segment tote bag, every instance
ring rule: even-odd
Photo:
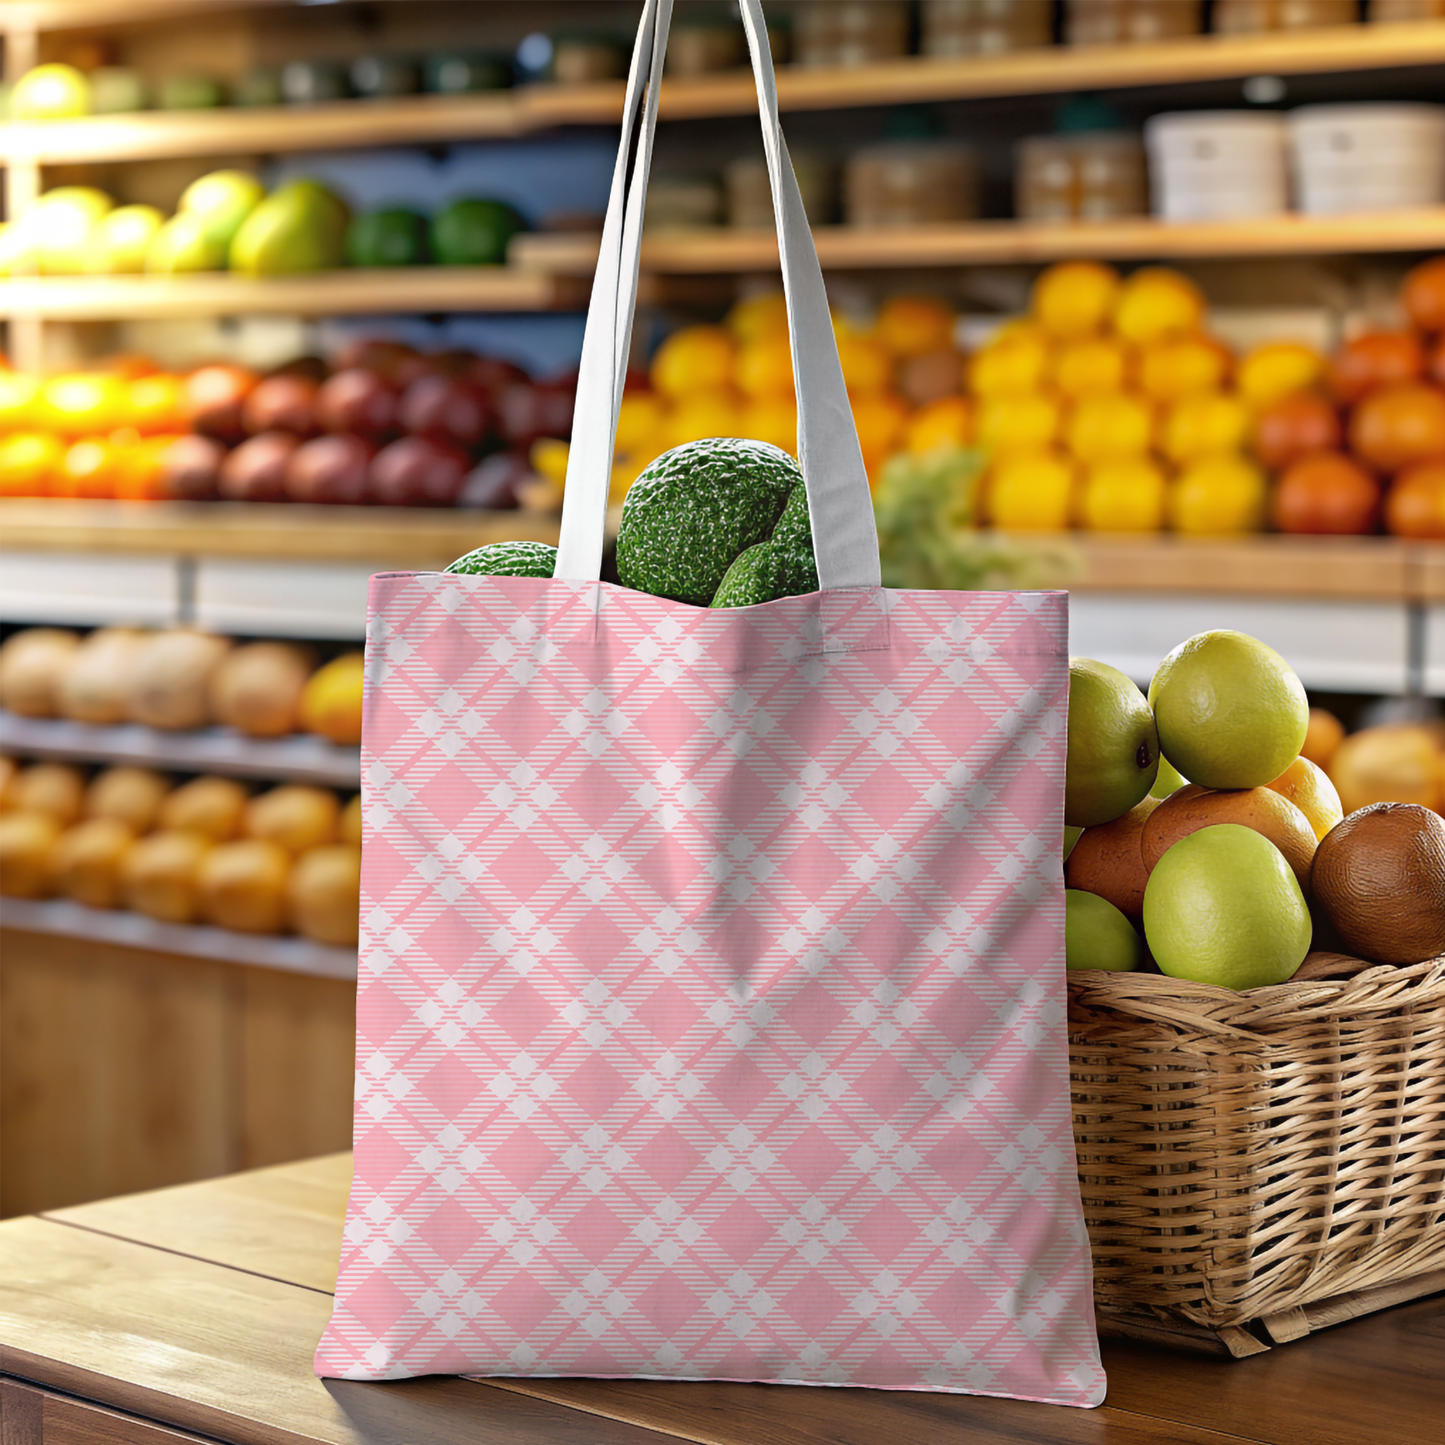
[[[813,247],[783,139],[759,3],[743,3],[774,192],[800,402],[800,447],[822,590],[742,609],[703,609],[599,582],[608,475],[636,282],[638,233],[671,0],[648,0],[633,58],[626,118],[586,337],[559,555],[553,580],[421,573],[373,578],[362,764],[364,823],[354,1172],[333,1314],[315,1356],[319,1374],[377,1381],[433,1373],[731,1380],[996,1394],[1086,1407],[1104,1396],[1067,1094],[1061,854],[1067,667],[1064,595],[882,591],[869,495]],[[641,113],[631,190],[627,138]]]

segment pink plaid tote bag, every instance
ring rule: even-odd
[[[1089,1407],[1104,1396],[1071,1128],[1065,1031],[1061,840],[1067,671],[1064,595],[882,591],[869,495],[815,254],[783,140],[759,0],[743,0],[776,203],[800,405],[800,446],[822,590],[736,610],[694,607],[599,582],[609,465],[636,285],[638,236],[671,0],[648,0],[634,56],[622,145],[588,324],[559,557],[553,580],[441,574],[383,575],[372,580],[363,776],[365,820],[353,1181],[334,1310],[315,1358],[321,1375],[384,1381],[430,1373],[730,1380],[994,1394]],[[628,134],[639,134],[630,187]]]

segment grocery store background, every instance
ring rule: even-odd
[[[4,46],[0,416],[0,863],[0,1216],[345,1148],[351,1127],[360,671],[367,579],[374,571],[439,567],[489,540],[556,537],[576,362],[637,4],[600,0],[7,0],[0,14]],[[1445,0],[769,0],[784,122],[826,271],[891,578],[909,585],[1070,587],[1074,646],[1146,684],[1158,659],[1194,631],[1237,626],[1276,646],[1340,727],[1340,791],[1445,806],[1438,700],[1445,684],[1445,309],[1445,249]],[[639,316],[614,472],[614,502],[665,447],[708,435],[753,435],[791,448],[795,415],[753,88],[732,6],[679,0],[649,206]]]

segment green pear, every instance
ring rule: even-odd
[[[233,271],[254,276],[305,272],[335,268],[345,263],[344,241],[350,213],[342,201],[318,182],[300,179],[279,188],[258,205],[237,230],[230,247],[230,263]]]
[[[244,171],[229,169],[210,173],[193,182],[181,196],[178,207],[180,212],[194,215],[203,222],[209,235],[223,246],[228,247],[244,220],[265,199],[265,191],[255,177]]]
[[[154,239],[165,223],[165,217],[159,209],[151,205],[135,204],[120,207],[106,214],[96,225],[90,237],[90,247],[86,259],[88,271],[100,274],[126,274],[144,272],[149,250]]]
[[[146,255],[145,270],[154,274],[169,274],[216,271],[225,268],[226,248],[209,234],[202,218],[181,211],[164,224],[153,239]]]

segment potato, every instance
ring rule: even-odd
[[[293,928],[304,936],[326,944],[354,947],[358,943],[361,851],[353,845],[334,844],[310,849],[297,860],[290,873],[287,890],[288,917]]]
[[[129,701],[129,716],[135,721],[158,729],[179,730],[202,727],[210,721],[208,690],[212,674],[231,647],[230,640],[197,631],[178,630],[158,634],[149,640],[136,658]]]
[[[211,677],[209,692],[212,719],[254,737],[280,737],[296,730],[299,704],[315,659],[309,649],[282,642],[256,642],[236,649],[222,660]]]
[[[290,855],[278,844],[260,839],[249,839],[215,846],[202,859],[197,870],[201,913],[207,923],[248,933],[269,934],[281,932],[285,924],[287,879],[291,865]]]
[[[207,775],[196,778],[172,791],[161,803],[156,824],[160,829],[196,832],[216,843],[232,841],[240,834],[249,797],[247,789],[233,779]]]
[[[362,842],[363,820],[361,794],[356,794],[343,808],[338,825],[337,835],[339,842],[359,847]]]
[[[200,913],[199,872],[201,862],[214,845],[209,838],[194,832],[172,830],[153,833],[137,841],[125,854],[121,867],[121,896],[126,907],[161,921],[176,923],[192,923]]]
[[[62,834],[52,849],[50,864],[54,890],[78,902],[97,908],[115,908],[120,900],[120,875],[122,859],[135,840],[135,834],[127,824],[115,818],[92,818],[79,823]]]
[[[356,745],[361,737],[364,684],[364,656],[360,651],[342,655],[318,669],[307,683],[300,701],[300,727],[340,745]]]
[[[61,833],[61,827],[50,814],[31,811],[10,811],[0,816],[0,894],[24,898],[38,898],[47,895],[51,885],[50,862],[52,850]]]
[[[149,769],[119,765],[103,771],[92,781],[85,794],[83,809],[86,818],[115,818],[128,824],[136,835],[146,834],[154,826],[162,802],[171,789],[169,779]]]
[[[301,785],[283,785],[261,795],[251,801],[247,808],[244,826],[246,836],[276,842],[294,855],[335,841],[340,817],[340,806],[336,795],[327,789]]]
[[[63,829],[77,822],[82,815],[86,781],[80,769],[68,764],[43,762],[32,765],[19,773],[11,789],[12,806],[20,810],[50,814]]]
[[[65,674],[75,657],[81,640],[76,633],[64,629],[33,628],[14,633],[0,649],[0,705],[18,714],[34,717],[56,716],[58,692]]]
[[[62,676],[57,692],[57,709],[60,715],[76,721],[99,725],[116,724],[127,720],[129,695],[138,658],[150,639],[150,634],[135,629],[105,628],[92,633],[82,642]]]

